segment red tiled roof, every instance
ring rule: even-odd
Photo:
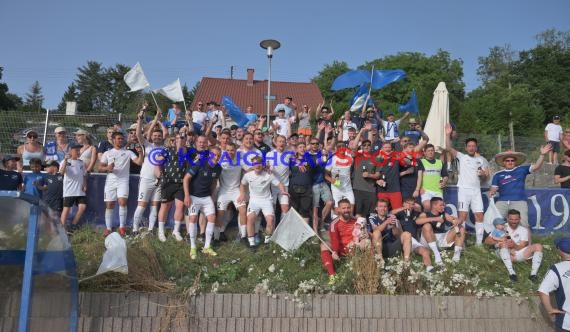
[[[267,103],[265,98],[267,95],[267,80],[260,81],[255,79],[252,86],[247,86],[247,80],[241,79],[230,79],[203,77],[190,107],[194,110],[198,101],[206,102],[211,101],[221,102],[223,96],[229,96],[240,108],[243,112],[249,104],[253,105],[253,113],[266,114]],[[306,104],[314,111],[318,104],[322,102],[323,98],[318,86],[314,83],[306,82],[287,82],[271,81],[271,95],[276,97],[271,102],[270,112],[273,116],[273,111],[277,104],[282,103],[285,97],[292,97],[294,102],[297,106],[297,110],[301,111],[302,105]]]

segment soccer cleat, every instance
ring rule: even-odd
[[[159,230],[158,237],[159,241],[162,242],[166,242],[166,238],[164,232],[160,232]]]
[[[270,242],[271,236],[272,235],[265,235],[264,242],[264,244],[268,244]]]
[[[211,247],[206,247],[202,249],[202,253],[206,254],[206,255],[214,257],[218,255],[217,254]]]
[[[339,277],[336,275],[329,275],[329,279],[328,284],[329,286],[333,286],[339,281]]]
[[[124,237],[126,234],[126,227],[119,227],[119,234],[122,236],[120,237]]]
[[[105,236],[103,237],[106,237],[113,232],[111,231],[113,230],[106,228],[104,231],[103,235]]]
[[[536,274],[532,275],[533,274],[529,275],[529,280],[534,283],[535,282],[539,281],[538,280],[538,278]]]
[[[178,242],[184,241],[183,240],[183,238],[179,232],[175,231],[172,234],[176,240]]]
[[[516,274],[512,274],[510,275],[509,276],[509,277],[512,283],[513,282],[517,282],[518,280],[518,278]]]
[[[219,237],[219,241],[222,242],[226,242],[228,241],[227,237],[224,232],[220,232]]]
[[[254,238],[255,240],[255,244],[258,245],[262,242],[261,241],[259,234],[255,234]]]
[[[196,260],[197,258],[197,248],[191,248],[190,255],[190,259],[192,260]]]

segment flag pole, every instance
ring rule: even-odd
[[[374,71],[375,66],[373,65],[372,67],[370,81],[369,90],[368,94],[370,97],[372,87],[372,83],[373,79]]]
[[[154,95],[154,92],[153,94],[152,89],[150,92],[156,106],[156,107],[158,111],[159,107]]]
[[[326,242],[326,241],[319,236],[317,232],[315,232],[315,235],[322,243],[332,254],[333,251],[331,247],[330,249],[330,247]]]

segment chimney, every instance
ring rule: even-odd
[[[248,68],[247,71],[247,86],[253,86],[254,74],[254,69],[250,68]]]

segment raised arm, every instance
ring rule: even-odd
[[[552,150],[552,146],[550,143],[540,147],[540,155],[537,160],[535,164],[531,165],[530,170],[532,172],[534,172],[540,169],[544,161],[544,157],[548,152]]]
[[[453,158],[455,158],[457,154],[457,150],[453,148],[451,139],[451,135],[453,131],[453,129],[451,125],[450,124],[446,124],[445,126],[445,130],[446,138],[445,136],[446,146],[446,150],[450,153]]]

